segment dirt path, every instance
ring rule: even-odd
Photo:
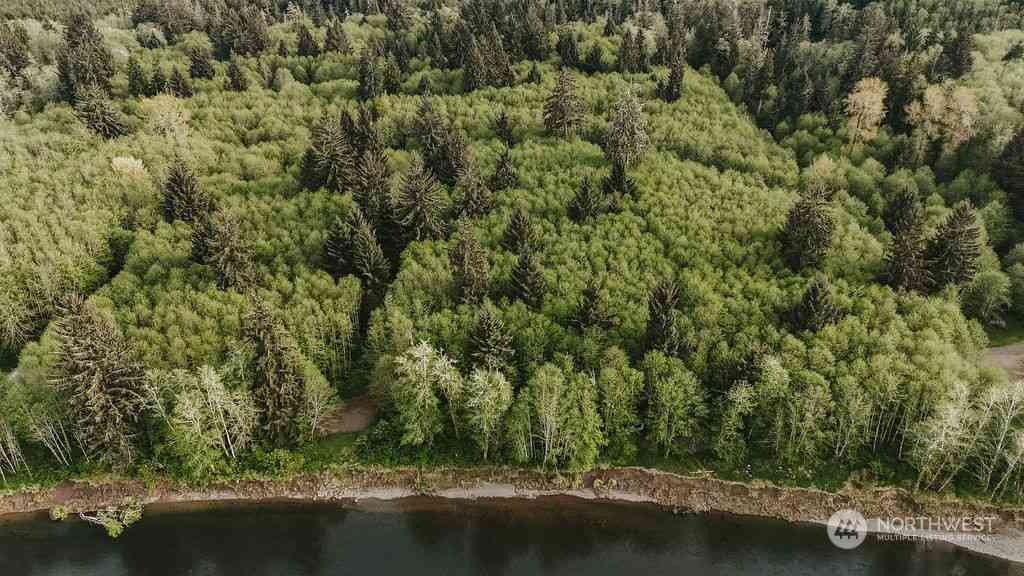
[[[320,428],[321,434],[325,436],[340,433],[357,432],[367,429],[376,417],[377,407],[373,399],[368,395],[363,395],[346,401],[344,406],[326,415]]]
[[[1010,345],[988,349],[983,356],[982,362],[987,364],[1004,368],[1007,372],[1011,379],[1024,377],[1024,343],[1016,343]]]

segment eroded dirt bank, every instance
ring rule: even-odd
[[[20,491],[0,496],[0,515],[35,512],[60,507],[72,513],[116,505],[130,498],[146,504],[166,504],[192,502],[276,500],[341,501],[366,499],[392,499],[418,495],[468,499],[487,498],[531,498],[548,495],[567,495],[581,498],[654,503],[678,512],[715,512],[776,518],[796,522],[824,523],[834,511],[848,507],[860,511],[874,527],[873,518],[912,517],[952,518],[991,517],[991,531],[964,542],[954,534],[918,532],[931,538],[948,541],[984,553],[1024,563],[1024,510],[928,498],[918,500],[906,491],[895,489],[846,490],[838,494],[806,488],[779,487],[765,483],[742,483],[697,476],[685,476],[642,468],[601,469],[575,476],[558,476],[529,471],[501,469],[463,469],[435,470],[354,468],[321,474],[301,476],[285,480],[244,480],[193,487],[166,480],[148,484],[141,481],[67,482],[52,488]]]

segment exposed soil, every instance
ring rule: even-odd
[[[992,532],[984,534],[982,540],[963,543],[950,534],[931,532],[926,535],[991,555],[1024,563],[1024,511],[930,497],[918,498],[903,489],[845,489],[839,493],[803,488],[781,487],[762,482],[744,483],[727,481],[704,476],[685,476],[643,468],[597,469],[581,475],[561,476],[532,471],[499,468],[485,469],[380,469],[355,466],[326,473],[281,480],[244,480],[193,487],[167,480],[147,484],[141,481],[67,482],[53,488],[20,491],[0,497],[0,515],[36,512],[60,507],[71,513],[118,505],[129,498],[147,504],[159,504],[232,501],[304,500],[313,501],[390,500],[422,495],[461,499],[498,498],[534,498],[540,496],[563,495],[581,498],[653,503],[677,512],[715,512],[775,518],[796,522],[825,523],[832,513],[843,508],[856,509],[869,519],[899,517],[929,517],[940,518],[991,517]]]
[[[1024,377],[1024,343],[1018,343],[1005,346],[991,348],[986,351],[981,362],[991,365],[1000,367],[1006,370],[1011,379],[1020,378]]]
[[[342,407],[325,415],[324,419],[319,428],[321,434],[325,436],[340,433],[346,433],[362,431],[368,428],[375,418],[377,413],[377,407],[375,401],[368,395],[363,395],[346,401]]]

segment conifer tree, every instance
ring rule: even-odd
[[[644,117],[640,102],[631,90],[627,90],[617,104],[615,115],[609,128],[607,139],[606,153],[613,164],[628,169],[641,159],[650,142],[647,133],[647,123]]]
[[[572,323],[581,330],[596,328],[602,330],[606,330],[616,325],[618,318],[597,282],[592,277],[577,301],[577,305],[572,317]]]
[[[558,39],[557,48],[561,62],[563,68],[578,68],[580,64],[577,39],[570,29],[567,28],[559,32]]]
[[[835,227],[835,222],[827,201],[822,195],[813,191],[804,191],[791,209],[781,235],[784,259],[795,270],[816,266],[822,261],[830,246]]]
[[[897,236],[920,226],[923,219],[923,207],[916,191],[908,187],[899,190],[887,204],[883,212],[883,221],[887,230],[893,235]]]
[[[527,78],[527,82],[531,84],[542,84],[542,75],[538,65],[535,61],[531,67]]]
[[[13,78],[20,77],[31,61],[31,56],[29,36],[27,31],[21,23],[15,20],[0,21],[0,70],[5,70]]]
[[[467,53],[465,57],[465,62],[463,78],[463,88],[465,92],[471,92],[488,85],[488,70],[476,40],[471,39]]]
[[[299,26],[297,33],[297,54],[302,57],[319,57],[321,49],[318,43],[307,26],[304,23]]]
[[[995,180],[1008,195],[1018,219],[1024,220],[1024,129],[1019,129],[1005,146],[1000,155],[993,163],[992,174]]]
[[[351,249],[351,268],[361,280],[365,291],[380,295],[390,279],[391,267],[378,239],[375,231],[360,210],[353,210],[350,216],[350,230],[349,234]]]
[[[110,102],[105,93],[97,87],[93,86],[78,94],[74,108],[76,116],[90,129],[106,139],[112,139],[127,134],[128,128],[120,111]]]
[[[215,71],[211,61],[211,55],[209,51],[203,48],[197,47],[192,47],[189,52],[190,62],[189,73],[194,78],[213,79],[215,75]]]
[[[330,23],[327,29],[325,45],[325,51],[330,52],[336,52],[342,54],[347,54],[351,52],[351,45],[342,25],[342,21],[337,18],[333,18]]]
[[[194,95],[190,80],[182,73],[180,69],[176,67],[173,71],[172,75],[167,84],[167,90],[176,97],[183,98],[189,98]]]
[[[396,57],[393,53],[389,53],[383,64],[382,77],[382,86],[384,93],[391,94],[397,94],[401,92],[401,78],[402,72],[401,67]]]
[[[63,44],[57,54],[57,66],[60,98],[68,102],[75,103],[79,94],[89,92],[94,89],[107,94],[110,86],[110,80],[114,72],[113,56],[104,43],[103,38],[87,12],[75,10],[71,15],[63,36]]]
[[[504,143],[507,148],[513,147],[516,143],[516,141],[512,127],[507,113],[503,110],[495,120],[494,131],[498,138]]]
[[[458,187],[461,193],[461,212],[464,217],[478,217],[488,214],[494,206],[494,197],[492,192],[484,181],[477,173],[474,167],[470,163],[459,176]]]
[[[533,250],[539,243],[538,235],[532,223],[528,214],[521,208],[517,208],[513,212],[503,235],[502,244],[504,248],[517,254],[524,250]]]
[[[512,337],[500,317],[496,308],[489,300],[485,300],[478,310],[475,323],[468,340],[468,354],[473,366],[498,371],[507,371],[512,364],[513,354]]]
[[[645,338],[647,351],[659,350],[669,355],[676,355],[682,344],[676,323],[677,309],[680,303],[680,294],[678,285],[675,280],[669,278],[661,280],[651,291],[648,298],[648,321]]]
[[[975,209],[966,201],[961,201],[954,206],[952,211],[929,240],[925,250],[925,260],[932,288],[937,290],[951,284],[966,284],[973,280],[978,271],[978,260],[981,254],[981,228]]]
[[[158,64],[154,69],[149,85],[149,95],[152,96],[167,92],[168,88],[168,83],[161,67]]]
[[[529,249],[524,249],[519,252],[517,261],[512,271],[512,295],[514,299],[520,300],[535,309],[540,309],[543,304],[547,289],[547,284],[534,251]]]
[[[277,55],[282,58],[288,58],[290,55],[290,50],[288,46],[283,39],[279,41],[278,46]]]
[[[248,90],[248,80],[237,59],[232,59],[227,68],[227,77],[225,83],[225,88],[230,91],[241,92]]]
[[[257,283],[258,272],[255,264],[253,250],[243,237],[239,221],[226,211],[219,210],[210,217],[209,235],[205,249],[206,255],[204,262],[212,268],[217,278],[218,286],[224,290],[232,289],[238,292],[246,292]]]
[[[620,163],[613,163],[610,174],[603,179],[601,184],[601,188],[606,200],[608,210],[615,211],[619,208],[622,198],[636,194],[636,186],[633,180],[626,174],[626,170]]]
[[[130,56],[128,64],[128,86],[129,94],[134,97],[143,97],[149,95],[150,91],[149,82],[141,66],[135,56]]]
[[[592,74],[599,73],[604,71],[604,66],[603,62],[604,54],[603,50],[599,44],[594,44],[588,52],[583,67],[587,73]]]
[[[359,64],[359,99],[366,101],[371,100],[383,94],[384,92],[382,71],[380,70],[376,61],[375,52],[371,47],[365,47],[361,52]]]
[[[685,61],[681,58],[677,58],[672,61],[669,75],[664,79],[659,81],[656,90],[658,97],[662,100],[669,103],[677,101],[681,96],[683,83],[685,76]]]
[[[838,315],[837,305],[831,284],[823,274],[817,274],[806,289],[799,303],[793,311],[793,319],[795,327],[799,330],[805,330],[813,332],[817,332],[837,319]]]
[[[78,295],[70,295],[62,302],[53,329],[58,344],[54,374],[56,387],[62,397],[81,447],[87,454],[103,462],[120,466],[130,464],[137,455],[137,441],[146,400],[144,390],[146,379],[144,367],[138,360],[135,351],[114,320]]]
[[[391,172],[386,151],[379,143],[374,142],[363,153],[360,160],[355,167],[355,174],[351,184],[354,198],[371,224],[379,235],[396,231],[390,229],[394,210],[390,188],[390,178]],[[386,244],[386,240],[382,237],[382,241]]]
[[[904,290],[917,291],[926,289],[930,284],[929,272],[924,259],[924,247],[920,223],[916,223],[911,227],[894,234],[892,242],[885,253],[885,268],[883,281],[890,286],[898,290]]]
[[[340,217],[335,217],[330,227],[324,248],[325,269],[335,278],[353,273],[352,262],[353,249],[351,235],[352,229],[348,220]]]
[[[305,399],[306,381],[305,361],[295,342],[281,321],[275,318],[269,306],[260,297],[254,297],[249,312],[245,315],[242,328],[245,339],[252,348],[250,372],[252,380],[250,385],[252,396],[258,410],[257,427],[260,439],[271,447],[284,448],[294,446],[300,438],[299,422]]]
[[[582,119],[582,105],[576,93],[575,81],[567,70],[563,69],[560,73],[557,85],[552,93],[545,102],[543,118],[545,126],[548,132],[567,138],[572,135]]]
[[[568,207],[568,211],[571,218],[575,221],[581,223],[600,215],[605,210],[605,200],[600,190],[593,186],[588,178],[584,178],[574,197],[571,201]]]
[[[441,237],[444,227],[443,219],[444,205],[444,198],[436,178],[421,162],[416,162],[409,169],[405,175],[395,203],[396,220],[404,230],[407,238],[414,240],[435,239]]]
[[[172,163],[162,187],[164,217],[169,222],[180,220],[191,223],[195,222],[200,218],[213,211],[213,202],[209,195],[200,185],[198,178],[182,157],[178,156]]]
[[[490,188],[495,191],[501,191],[516,187],[519,181],[518,171],[512,161],[509,148],[505,148],[498,160],[496,166],[495,171],[490,180]]]
[[[472,305],[479,304],[490,289],[490,274],[487,253],[477,240],[467,219],[461,219],[458,225],[454,246],[450,249],[449,258],[457,294],[461,302]]]

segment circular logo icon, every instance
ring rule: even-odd
[[[867,523],[864,517],[860,512],[850,509],[843,509],[834,513],[829,519],[826,527],[828,536],[833,545],[841,549],[851,550],[863,543],[867,535]]]

